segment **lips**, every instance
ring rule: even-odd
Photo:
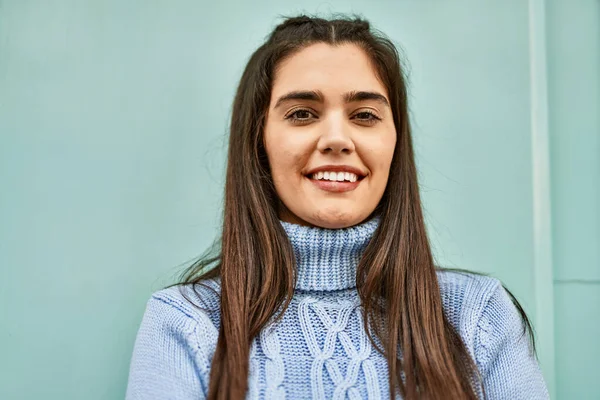
[[[339,193],[353,191],[359,186],[362,181],[364,177],[362,177],[357,180],[353,182],[345,181],[316,180],[311,178],[307,176],[306,178],[319,189],[325,191],[335,193]]]
[[[353,173],[357,176],[359,181],[368,174],[359,168],[348,165],[322,165],[311,169],[305,174],[310,177],[313,174],[319,172],[326,172],[324,171],[333,172],[349,172]]]

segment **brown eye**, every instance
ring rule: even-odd
[[[380,118],[373,113],[368,111],[363,111],[358,113],[354,115],[354,117],[364,122],[370,123],[374,123],[382,119]]]
[[[310,121],[311,117],[312,116],[316,117],[311,111],[304,109],[299,109],[289,114],[284,119],[288,119],[293,123],[301,124]]]
[[[295,113],[297,119],[305,119],[309,118],[310,114],[311,113],[305,110],[300,110]]]

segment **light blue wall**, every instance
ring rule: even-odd
[[[491,273],[515,293],[535,323],[542,365],[555,399],[592,399],[600,396],[598,379],[600,282],[600,25],[600,6],[597,0],[568,2],[535,0],[461,1],[304,1],[206,2],[190,1],[32,1],[6,0],[0,2],[0,399],[114,399],[123,398],[133,342],[149,294],[170,282],[186,262],[200,254],[210,244],[219,227],[230,104],[244,64],[282,14],[359,12],[403,48],[410,74],[413,127],[426,219],[438,263]]]
[[[564,399],[600,399],[600,239],[600,1],[578,1],[576,6],[568,2],[555,0],[549,3],[547,16],[548,28],[549,116],[551,140],[553,249],[555,280],[555,325],[557,398]]]

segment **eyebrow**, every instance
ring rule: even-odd
[[[324,97],[321,91],[293,91],[279,97],[274,107],[275,110],[283,103],[290,100],[307,100],[320,102],[324,102]],[[389,107],[389,103],[386,97],[378,92],[362,91],[352,91],[344,94],[343,97],[346,103],[370,100],[375,100]]]

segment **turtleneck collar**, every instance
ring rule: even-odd
[[[294,251],[298,269],[297,276],[296,289],[310,291],[329,291],[347,289],[356,287],[356,276],[358,264],[380,221],[381,216],[375,215],[370,219],[359,224],[347,228],[335,229],[329,229],[317,227],[311,227],[280,221],[288,236]]]

